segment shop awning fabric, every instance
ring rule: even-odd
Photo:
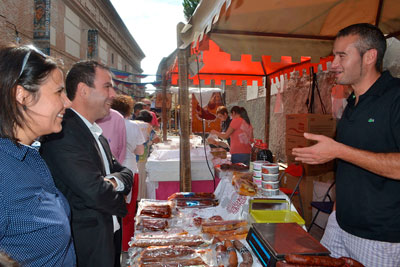
[[[202,0],[190,20],[179,36],[183,42],[182,48],[192,45],[196,47],[206,34],[224,51],[230,54],[233,60],[240,60],[242,54],[251,55],[253,61],[261,61],[263,55],[271,55],[271,62],[280,62],[282,56],[292,57],[292,62],[300,62],[302,57],[311,57],[311,62],[319,62],[320,58],[328,56],[331,52],[333,39],[340,29],[352,24],[364,22],[377,25],[389,37],[400,37],[400,0],[394,0],[268,0]]]
[[[237,85],[241,85],[245,82],[250,85],[257,81],[260,86],[263,82],[263,77],[268,75],[270,79],[274,79],[285,72],[290,79],[290,73],[298,70],[301,76],[304,71],[309,74],[310,67],[314,67],[314,72],[318,72],[318,65],[323,70],[327,70],[327,62],[332,61],[332,57],[321,58],[320,62],[316,63],[310,63],[310,57],[300,57],[300,63],[293,62],[291,57],[287,56],[283,56],[279,62],[272,62],[271,56],[262,56],[262,61],[252,61],[251,55],[241,55],[240,61],[235,61],[231,59],[231,55],[221,50],[213,41],[206,37],[197,48],[191,50],[192,57],[189,60],[189,68],[194,68],[191,75],[189,75],[189,79],[193,85],[198,85],[200,79],[204,85],[220,85],[223,80],[226,85],[231,85],[234,81]],[[178,66],[177,62],[171,59],[177,57],[175,52],[163,60],[169,61],[170,67],[169,75],[171,78],[171,85],[178,85]],[[197,65],[196,60],[193,55],[198,55],[198,58],[200,70],[197,76]]]

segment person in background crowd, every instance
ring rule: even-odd
[[[126,129],[124,117],[117,111],[113,109],[110,109],[110,114],[104,118],[96,121],[97,124],[101,127],[103,132],[103,136],[106,137],[111,149],[112,153],[120,163],[124,162],[127,151],[126,152],[127,142]]]
[[[137,102],[136,104],[135,102],[133,109],[132,120],[135,120],[137,116],[138,116],[140,111],[144,109],[145,104],[141,102]]]
[[[125,160],[122,164],[130,169],[135,175],[134,181],[139,183],[139,178],[136,159],[136,155],[142,155],[144,152],[144,144],[146,141],[138,124],[134,121],[129,119],[133,109],[133,100],[130,96],[124,95],[117,95],[113,100],[112,107],[123,115],[125,119],[126,131],[126,144],[127,144]],[[134,227],[135,223],[134,218],[136,214],[136,209],[137,193],[133,192],[133,200],[132,197],[132,193],[126,198],[128,213],[122,220],[123,226],[122,249],[123,251],[127,251],[129,247],[128,243],[133,235],[134,233]],[[137,183],[135,186],[138,187]]]
[[[230,150],[232,163],[242,163],[248,165],[250,164],[251,148],[251,143],[253,139],[253,129],[251,125],[250,121],[247,115],[247,111],[243,107],[235,106],[231,108],[232,120],[230,125],[225,133],[219,132],[212,129],[211,134],[214,134],[223,139],[231,138]]]
[[[68,97],[72,102],[72,108],[67,110],[63,119],[63,129],[61,133],[47,136],[41,149],[42,155],[46,161],[53,175],[56,185],[66,196],[70,204],[72,212],[72,230],[76,253],[78,266],[92,266],[101,267],[120,266],[121,241],[122,237],[119,221],[117,217],[124,217],[127,213],[124,197],[130,193],[133,178],[132,173],[128,168],[121,166],[112,154],[107,141],[102,134],[102,129],[94,122],[109,115],[112,100],[115,95],[111,74],[107,67],[95,61],[82,61],[73,65],[66,78],[66,88]]]
[[[144,104],[144,109],[148,110],[152,116],[152,121],[150,123],[154,129],[156,131],[157,131],[161,128],[160,127],[156,114],[152,111],[150,111],[151,107],[151,101],[148,99],[145,98],[141,100]]]
[[[144,135],[147,141],[145,144],[145,150],[143,154],[137,157],[138,162],[137,163],[138,168],[139,172],[139,180],[138,201],[142,198],[147,198],[146,183],[146,179],[147,175],[145,165],[146,167],[147,159],[150,153],[151,144],[160,142],[160,139],[155,132],[150,123],[153,117],[150,112],[146,110],[141,110],[136,120],[144,122],[144,123],[138,125],[144,130]]]
[[[0,250],[7,254],[25,266],[76,266],[76,261],[69,220],[70,208],[67,200],[61,192],[57,189],[47,166],[37,150],[37,146],[31,145],[39,136],[55,132],[60,132],[62,128],[61,122],[66,109],[72,105],[65,94],[63,74],[55,61],[32,46],[7,46],[0,48],[0,157],[1,161],[0,178]]]
[[[400,129],[400,79],[392,77],[388,71],[381,73],[383,59],[386,48],[386,39],[378,28],[370,24],[363,23],[349,26],[339,31],[333,46],[334,59],[330,68],[335,75],[337,84],[351,85],[353,92],[348,99],[348,103],[338,124],[336,140],[320,135],[305,133],[305,138],[316,141],[315,145],[305,148],[296,148],[292,150],[297,160],[309,164],[321,164],[337,158],[336,183],[336,210],[331,214],[321,243],[329,249],[333,257],[350,257],[367,266],[400,266]]]
[[[219,106],[216,111],[217,117],[218,118],[221,120],[221,132],[224,133],[228,130],[229,127],[232,120],[229,115],[228,112],[227,108],[224,106]],[[227,138],[227,141],[230,146],[230,138]]]

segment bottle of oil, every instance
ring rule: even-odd
[[[270,162],[272,163],[273,161],[273,157],[272,152],[268,149],[268,145],[266,143],[262,143],[259,145],[259,149],[257,155],[257,160],[261,160]]]
[[[257,156],[260,150],[260,147],[262,143],[262,140],[260,139],[255,139],[255,141],[252,147],[251,157],[251,161],[253,162],[257,160]]]

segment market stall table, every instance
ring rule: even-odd
[[[180,208],[179,211],[172,220],[169,225],[177,231],[179,229],[187,231],[192,235],[196,235],[200,233],[198,228],[194,227],[194,218],[198,217],[203,218],[209,218],[219,216],[223,218],[223,220],[239,220],[246,221],[250,224],[252,223],[249,212],[249,204],[254,198],[263,197],[258,194],[252,197],[239,195],[236,191],[232,184],[233,171],[222,171],[218,169],[218,174],[221,180],[214,193],[215,197],[219,202],[217,206],[205,208]],[[253,257],[253,262],[252,266],[262,266],[245,239],[240,239],[241,243],[250,251]],[[288,200],[287,196],[281,192],[275,198]],[[238,253],[239,264],[242,260],[240,253]],[[296,211],[293,205],[289,205],[292,211]],[[140,228],[138,233],[137,231],[135,235],[140,235]],[[141,221],[137,217],[136,222]],[[158,200],[147,200],[150,202]],[[139,207],[138,215],[139,217],[140,209]],[[142,200],[142,202],[146,202],[146,200]],[[134,236],[132,240],[136,240]],[[208,245],[214,248],[211,244]]]
[[[180,179],[179,174],[179,137],[169,136],[169,142],[157,144],[153,146],[153,151],[148,159],[146,166],[147,176],[146,182],[148,198],[153,199],[165,200],[170,195],[179,191],[179,183]],[[214,169],[211,161],[212,157],[210,153],[210,148],[206,145],[206,154],[200,137],[195,136],[190,139],[191,147],[191,162],[192,190],[195,192],[214,192],[216,186],[217,186],[219,179],[214,179]]]

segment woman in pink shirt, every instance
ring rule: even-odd
[[[251,145],[253,138],[253,127],[252,127],[246,110],[243,107],[235,106],[231,110],[232,120],[229,127],[226,132],[218,132],[214,130],[211,131],[211,134],[215,134],[219,137],[225,139],[230,138],[231,140],[230,150],[232,163],[243,163],[249,165],[250,161],[251,151]]]

